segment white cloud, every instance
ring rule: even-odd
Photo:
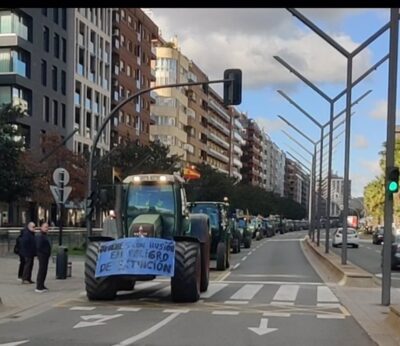
[[[183,54],[194,61],[210,78],[220,78],[223,70],[230,67],[243,69],[243,88],[258,88],[277,83],[292,84],[300,81],[274,59],[274,55],[280,56],[297,70],[315,83],[344,83],[346,75],[346,59],[314,33],[307,30],[296,21],[290,13],[283,9],[243,9],[153,9],[154,20],[162,31],[162,35],[167,41],[176,33]],[[346,11],[337,9],[330,10],[312,10],[312,16],[332,23],[359,12],[359,10]],[[348,36],[338,31],[334,31],[329,34],[347,49],[351,50],[359,45]],[[367,48],[361,55],[354,72],[355,77],[370,67],[370,52]]]
[[[354,138],[354,142],[355,148],[361,149],[365,149],[368,148],[368,141],[366,137],[362,135],[357,134]]]
[[[273,133],[285,128],[286,124],[279,119],[258,118],[257,118],[254,119],[262,130],[263,128],[265,132],[269,134]]]
[[[377,160],[360,160],[359,165],[360,163],[360,166],[365,168],[366,172],[364,173],[369,174],[370,174],[374,176],[377,176],[381,174],[381,168],[379,164],[379,158],[375,159]]]
[[[369,113],[369,116],[374,119],[381,120],[386,120],[387,118],[387,100],[382,99],[377,101],[376,102],[374,106]],[[398,108],[396,111],[396,114],[399,114],[400,110]]]
[[[363,173],[350,173],[351,185],[351,189],[352,189],[351,193],[353,197],[363,196],[364,187],[370,182],[382,173],[379,163],[379,158],[373,160],[359,160],[358,165],[363,168]]]

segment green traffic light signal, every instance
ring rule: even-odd
[[[399,187],[397,182],[391,181],[393,182],[390,182],[388,187],[389,191],[393,193],[398,191],[398,187]]]

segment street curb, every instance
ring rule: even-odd
[[[377,283],[374,278],[374,275],[371,274],[357,266],[352,263],[348,263],[347,265],[341,265],[341,258],[332,252],[327,254],[320,248],[315,244],[313,244],[307,235],[303,242],[308,245],[307,246],[315,255],[321,259],[324,266],[327,269],[336,277],[339,285],[349,287],[361,287],[365,288],[372,287],[377,287]]]

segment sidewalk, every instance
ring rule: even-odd
[[[78,295],[85,290],[84,285],[84,257],[77,257],[70,256],[68,261],[72,262],[72,276],[64,280],[55,280],[55,263],[50,259],[48,272],[45,284],[49,288],[49,292],[41,293],[35,293],[36,284],[26,285],[22,285],[20,280],[17,279],[17,273],[19,262],[19,258],[14,255],[9,255],[0,257],[1,264],[0,269],[0,296],[2,304],[0,302],[0,323],[6,322],[7,320],[24,317],[28,314],[33,316],[40,311],[44,311],[48,309],[57,302]],[[36,275],[38,267],[38,262],[36,258],[35,260],[32,277],[32,281],[36,281]]]
[[[305,244],[306,239],[302,245],[304,254],[317,272],[321,277],[334,292],[341,302],[349,311],[355,319],[371,337],[376,342],[380,345],[387,346],[396,346],[400,345],[400,318],[396,318],[393,313],[390,313],[390,307],[381,306],[381,287],[377,284],[372,287],[356,287],[346,286],[341,282],[337,280],[337,275],[325,265],[321,263],[323,262],[307,244]],[[391,288],[391,301],[392,307],[400,303],[400,289],[396,288]],[[320,247],[319,251],[324,253],[324,248]]]

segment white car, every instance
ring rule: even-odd
[[[357,248],[359,247],[359,239],[357,231],[353,228],[347,228],[347,244]],[[332,245],[333,247],[337,247],[342,244],[342,234],[343,228],[339,228],[334,232],[333,236]]]

